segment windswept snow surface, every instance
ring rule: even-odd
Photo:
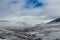
[[[37,36],[33,39],[37,38],[41,38],[43,40],[55,40],[59,39],[60,40],[60,23],[53,23],[49,24],[41,24],[43,25],[40,24],[36,25],[36,26],[26,30],[29,32],[31,35],[33,34]]]
[[[60,32],[55,32],[50,34],[48,35],[50,36],[46,36],[43,40],[60,40]]]

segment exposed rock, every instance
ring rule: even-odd
[[[55,23],[60,22],[60,18],[58,18],[48,23],[48,24],[52,23]]]
[[[34,39],[37,40],[43,40],[40,38],[36,38],[38,39]]]

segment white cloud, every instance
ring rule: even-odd
[[[19,2],[15,3],[11,2],[14,0],[2,0],[2,2],[0,4],[1,7],[0,8],[2,8],[4,9],[0,11],[2,17],[2,14],[5,18],[6,14],[8,17],[11,13],[11,15],[14,14],[12,15],[19,13],[23,15],[25,14],[26,15],[32,15],[32,16],[40,14],[43,8],[36,8],[28,9],[24,8],[26,1],[27,0],[16,0]],[[32,7],[33,7],[33,6],[32,5]]]
[[[11,15],[9,16],[1,19],[4,21],[6,20],[8,22],[0,22],[0,28],[4,29],[2,28],[6,29],[10,28],[9,29],[19,30],[27,28],[32,27],[38,24],[45,23],[46,23],[52,20],[53,19],[48,19],[48,17],[44,16],[39,17],[33,16],[21,16],[15,15]]]
[[[8,20],[14,22],[24,22],[28,24],[33,25],[44,23],[46,23],[52,20],[52,19],[49,18],[45,16],[20,16],[16,15],[12,15],[4,18],[1,19],[6,20]]]
[[[60,17],[60,0],[46,0],[47,3],[45,8],[44,11],[45,14],[51,17]]]
[[[17,0],[17,3],[14,4],[14,3],[12,2],[13,0],[2,0],[2,1],[0,0],[0,8],[2,8],[0,9],[1,10],[0,13],[2,13],[0,14],[2,17],[5,17],[5,15],[9,16],[11,14],[12,15],[12,14],[15,15],[15,14],[18,14],[19,15],[20,14],[20,15],[29,15],[30,16],[31,15],[31,16],[36,16],[36,15],[39,15],[40,16],[40,15],[47,15],[51,17],[52,16],[52,17],[60,17],[60,11],[59,10],[60,10],[60,0],[38,0],[39,2],[43,2],[45,6],[43,8],[32,8],[32,9],[25,9],[23,6],[25,5],[26,2],[26,0]],[[2,9],[2,10],[1,9]]]

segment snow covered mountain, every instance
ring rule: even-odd
[[[53,20],[51,22],[47,22],[50,24],[38,24],[34,27],[27,29],[24,30],[31,33],[29,34],[35,34],[36,36],[36,38],[41,38],[43,40],[56,40],[60,39],[60,22],[57,21],[60,21],[60,18]]]
[[[16,38],[16,40],[18,39],[18,40],[48,40],[49,39],[49,40],[57,40],[57,39],[60,39],[60,23],[58,22],[57,23],[55,22],[55,23],[50,23],[50,24],[37,24],[36,26],[25,29],[24,31],[16,31],[16,30],[11,30],[11,29],[1,30],[0,33],[2,36],[0,36],[1,40],[8,40],[8,39],[11,40],[11,39],[14,40]],[[15,23],[16,24],[16,22],[11,22],[13,24]],[[26,26],[25,23],[21,23],[24,24],[24,26]],[[7,24],[9,24],[9,22],[7,22]],[[17,30],[18,26],[16,27]],[[13,28],[12,26],[10,28]],[[4,39],[1,38],[4,38]],[[8,34],[10,34],[8,35]],[[4,22],[3,23],[4,23]],[[6,22],[5,23],[6,23]],[[18,23],[18,22],[17,22]],[[20,22],[19,22],[20,23]],[[2,34],[1,33],[2,33]],[[13,37],[12,36],[13,36]]]

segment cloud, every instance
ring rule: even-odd
[[[5,17],[5,16],[14,15],[17,14],[21,16],[41,16],[41,15],[47,15],[49,18],[54,18],[54,17],[56,18],[56,17],[60,17],[60,11],[59,10],[60,10],[60,0],[0,0],[0,17]],[[28,3],[28,4],[27,4]],[[38,5],[38,6],[37,6]],[[43,5],[43,6],[42,5]],[[41,7],[42,6],[42,7]]]
[[[10,16],[3,18],[2,19],[4,20],[0,20],[0,28],[3,29],[10,29],[17,30],[21,30],[27,28],[33,27],[38,24],[45,23],[46,23],[52,20],[53,19],[48,19],[48,17],[44,16],[39,17],[31,16],[20,16],[14,15],[10,15]]]
[[[25,13],[22,12],[22,13],[21,13],[21,11],[24,11],[27,10],[31,12],[36,12],[32,10],[36,10],[38,12],[40,10],[41,11],[41,8],[38,7],[41,7],[44,4],[42,2],[37,2],[38,0],[37,1],[35,0],[36,2],[34,3],[34,1],[30,2],[30,4],[26,4],[27,2],[29,3],[27,0],[3,0],[0,2],[0,14],[1,14],[1,17],[5,17],[5,16],[8,16],[13,14],[14,15],[14,14],[17,14],[18,10],[20,13],[24,15]],[[26,13],[26,14],[30,14],[30,13]],[[26,8],[28,6],[29,8]],[[34,7],[37,7],[37,8],[34,8]],[[34,13],[31,13],[33,15]],[[32,11],[30,11],[31,9]],[[29,5],[29,6],[28,5]],[[26,7],[25,7],[26,6]]]
[[[12,30],[10,29],[17,30],[21,30],[26,28],[33,27],[29,24],[27,24],[23,22],[16,22],[12,21],[14,22],[10,21],[8,23],[6,19],[6,21],[4,20],[6,22],[2,22],[1,20],[0,25],[0,29],[8,29]]]
[[[11,15],[2,19],[4,20],[8,20],[14,22],[24,22],[33,26],[35,26],[37,24],[46,23],[52,20],[52,19],[49,18],[45,16],[39,16],[41,17],[37,16],[21,16],[15,15]],[[28,22],[28,20],[29,20],[29,21]]]
[[[0,3],[0,13],[1,17],[5,16],[4,17],[7,15],[7,16],[13,14],[15,14],[16,11],[21,10],[23,6],[25,1],[21,0],[2,0]],[[14,2],[15,2],[15,3],[14,4]]]
[[[60,17],[60,0],[46,0],[47,3],[45,8],[43,12],[47,15],[52,18],[53,16],[53,18],[57,18]]]

